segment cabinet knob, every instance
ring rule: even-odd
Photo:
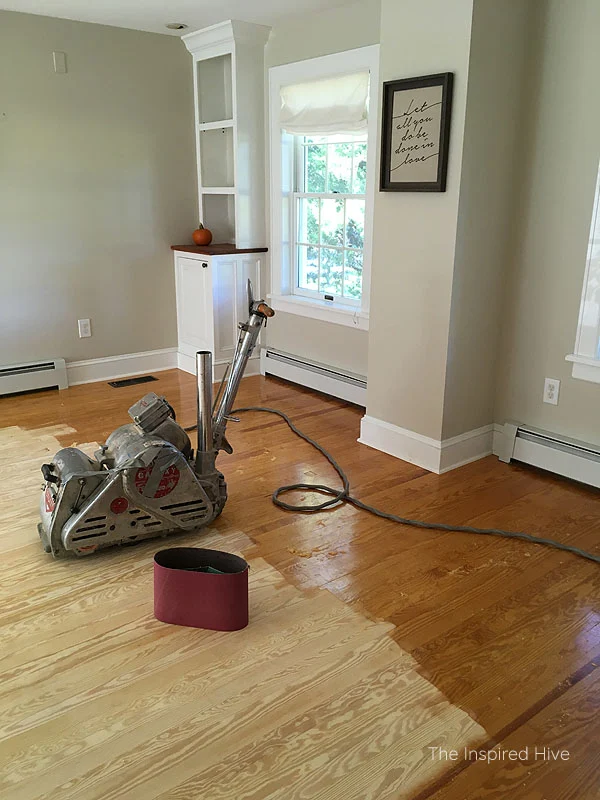
[[[208,267],[208,263],[206,262],[202,262],[202,268],[206,268]]]

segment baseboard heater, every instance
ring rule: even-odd
[[[287,353],[269,348],[262,348],[261,353],[261,375],[270,374],[362,406],[366,406],[366,389],[367,383],[365,377],[344,371]]]
[[[46,388],[66,389],[68,385],[66,366],[64,359],[58,358],[52,360],[14,364],[0,367],[0,395],[17,393]]]
[[[535,466],[595,487],[600,487],[600,447],[530,427],[508,422],[503,427],[503,440],[498,454],[501,461],[508,462],[514,460]]]

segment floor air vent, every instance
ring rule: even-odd
[[[121,388],[149,382],[157,381],[158,379],[151,375],[143,376],[129,378],[110,381],[108,383],[111,387],[116,388]]]
[[[0,395],[24,392],[47,388],[65,389],[68,385],[66,366],[64,359],[59,358],[51,360],[21,363],[0,367]]]

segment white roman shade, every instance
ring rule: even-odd
[[[281,98],[280,121],[282,129],[292,134],[304,135],[354,134],[366,132],[368,121],[369,72],[362,72],[280,87]]]

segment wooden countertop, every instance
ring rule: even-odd
[[[233,244],[225,243],[213,244],[205,246],[185,245],[171,245],[172,250],[206,255],[209,256],[224,255],[246,253],[254,253],[267,252],[268,248],[264,247],[256,248],[238,248]]]

